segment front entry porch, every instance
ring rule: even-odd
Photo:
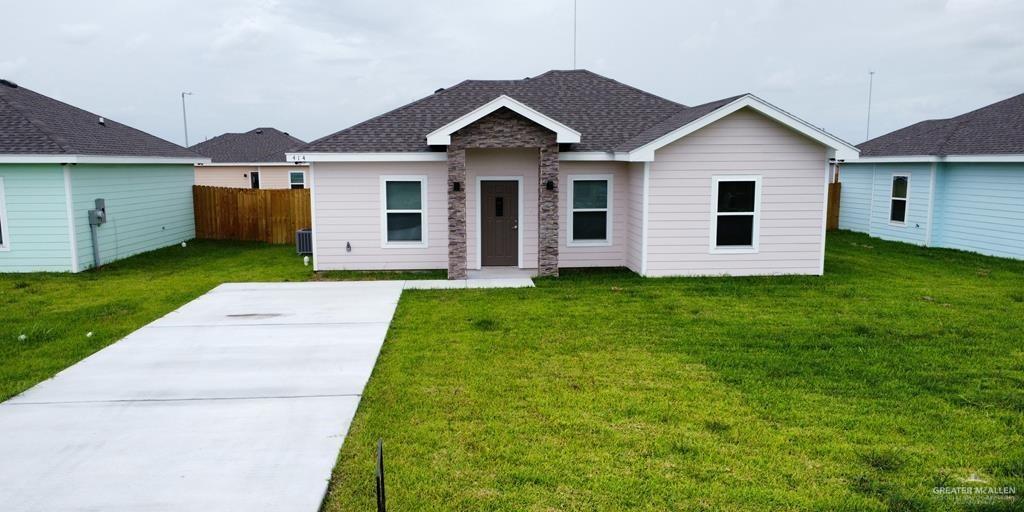
[[[448,172],[448,278],[455,280],[467,278],[467,271],[491,266],[530,269],[536,268],[536,276],[556,276],[558,272],[559,230],[558,198],[559,186],[559,159],[555,133],[507,109],[500,109],[452,133],[447,150]]]

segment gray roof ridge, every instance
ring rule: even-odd
[[[63,153],[68,154],[74,153],[74,151],[67,142],[66,140],[56,134],[51,132],[43,122],[33,117],[26,114],[16,101],[13,101],[4,94],[0,94],[0,100],[2,100],[35,128],[44,136],[60,148]],[[29,89],[25,89],[32,93],[39,94]]]
[[[614,79],[589,70],[581,67],[580,69],[568,70],[570,72],[580,72],[592,75],[606,81],[620,85],[647,96],[654,97],[664,101],[678,105],[684,108],[689,108],[688,106],[661,96]],[[552,70],[544,74],[551,73],[557,71],[562,72],[566,72],[566,70]]]
[[[242,133],[232,132],[225,132],[203,141],[198,142],[189,147],[188,150],[203,145],[206,147],[213,147],[224,143],[235,137],[242,135]]]
[[[962,119],[955,121],[955,125],[944,137],[940,138],[939,142],[936,147],[935,152],[936,155],[945,155],[945,148],[954,135],[966,125],[970,123],[972,119],[964,116]],[[958,118],[950,118],[954,120]]]

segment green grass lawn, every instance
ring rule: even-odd
[[[535,289],[406,292],[339,459],[325,510],[373,510],[375,440],[385,439],[389,506],[402,510],[1019,510],[1022,501],[936,495],[934,487],[1014,486],[1018,500],[1024,498],[1024,263],[878,241],[856,233],[830,234],[825,277],[668,279],[644,280],[622,271],[567,273],[560,279],[539,280]]]
[[[373,510],[373,461],[376,439],[385,438],[390,510],[1018,510],[1020,501],[934,495],[935,486],[1012,486],[1024,497],[1024,263],[884,242],[853,233],[831,233],[825,277],[667,279],[647,280],[620,271],[568,272],[559,279],[540,279],[534,289],[405,292],[338,463],[324,510]],[[171,247],[77,275],[0,275],[0,399],[12,396],[223,282],[387,278],[395,274],[331,273],[315,277],[288,246],[196,241],[187,248]],[[401,278],[441,276],[436,272]]]

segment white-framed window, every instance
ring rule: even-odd
[[[250,171],[249,175],[250,181],[250,185],[252,189],[260,189],[260,171]]]
[[[568,175],[568,192],[567,201],[569,212],[567,246],[606,246],[612,244],[612,221],[613,175]]]
[[[761,191],[761,176],[717,176],[712,178],[712,188],[710,240],[711,253],[745,253],[758,252]]]
[[[7,217],[6,196],[3,176],[0,179],[0,251],[10,251],[10,239],[9,226]]]
[[[381,239],[383,248],[410,247],[427,247],[427,176],[381,176]]]
[[[910,176],[903,174],[894,174],[892,177],[890,207],[890,222],[895,224],[905,225],[908,206]]]
[[[290,189],[304,189],[306,182],[306,175],[305,171],[289,171],[289,185]]]

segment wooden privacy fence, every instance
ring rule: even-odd
[[[828,193],[827,216],[826,228],[829,230],[834,230],[838,229],[839,221],[840,204],[841,186],[841,182],[832,182],[828,184]]]
[[[203,239],[261,241],[276,244],[294,243],[296,230],[311,227],[310,189],[243,189],[203,186],[193,186],[196,238]]]

